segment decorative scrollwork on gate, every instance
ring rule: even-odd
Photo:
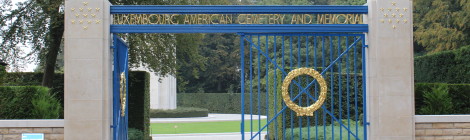
[[[127,94],[126,95],[127,84],[125,72],[122,72],[120,75],[120,92],[121,108],[121,116],[124,117],[125,115],[126,102]]]
[[[321,74],[317,71],[313,69],[309,68],[298,68],[288,73],[284,80],[281,88],[282,92],[282,96],[285,103],[287,107],[288,107],[292,110],[295,111],[297,116],[313,116],[313,113],[318,109],[319,109],[324,102],[326,98],[327,94],[327,85],[324,79]],[[320,94],[317,101],[313,104],[307,107],[302,107],[294,103],[291,99],[288,91],[290,83],[296,77],[300,75],[304,75],[304,74],[308,75],[316,79],[320,86]]]

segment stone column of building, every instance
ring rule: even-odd
[[[171,75],[164,77],[153,76],[155,75],[151,76],[150,99],[150,108],[153,109],[176,109],[177,101],[176,96],[177,98],[176,90],[176,86],[177,82],[175,77]],[[161,78],[161,82],[159,82],[160,77]]]
[[[112,119],[111,106],[112,100],[111,96],[112,88],[112,68],[111,66],[112,58],[110,46],[110,33],[109,29],[110,21],[109,2],[105,0],[65,0],[65,31],[64,36],[65,40],[64,55],[65,66],[64,73],[65,76],[64,87],[65,96],[64,101],[64,121],[65,133],[64,138],[67,140],[107,140],[111,139],[111,125]]]
[[[369,139],[374,140],[410,140],[414,139],[414,85],[412,30],[412,1],[408,0],[368,0],[369,13],[368,18],[369,29],[368,38],[369,48],[367,48],[367,98],[368,116],[370,124],[368,128]]]
[[[141,66],[137,68],[133,68],[132,70],[141,71],[145,71],[150,73],[150,108],[153,109],[176,109],[177,105],[176,100],[177,102],[177,93],[176,95],[177,87],[177,81],[175,77],[176,76],[168,75],[164,76],[166,77],[161,77],[154,74],[147,68]]]

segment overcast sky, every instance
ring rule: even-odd
[[[36,64],[28,63],[23,65],[25,66],[24,67],[19,69],[20,71],[25,72],[31,72],[35,69],[37,65]],[[26,46],[22,47],[24,49],[22,50],[26,52],[24,53],[29,53],[31,51],[31,47]],[[12,0],[12,2],[14,6],[15,9],[16,7],[16,3],[26,1],[24,0]]]

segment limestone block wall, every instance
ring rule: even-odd
[[[32,127],[25,128],[9,127],[0,127],[0,140],[21,140],[21,137],[22,133],[44,133],[44,139],[47,140],[64,140],[64,128],[62,127],[40,127],[36,128]]]
[[[416,140],[470,140],[470,115],[441,115],[443,116],[437,115],[417,115],[416,118],[415,132]]]
[[[0,140],[21,140],[21,137],[22,133],[43,133],[44,135],[44,139],[47,140],[64,140],[64,121],[62,120],[0,120]]]

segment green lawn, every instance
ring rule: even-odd
[[[192,133],[215,133],[236,132],[240,132],[240,121],[224,121],[222,122],[203,122],[181,123],[153,123],[151,124],[151,128],[152,134],[171,134]],[[257,124],[253,126],[253,130],[258,130],[258,122],[257,120],[253,120],[253,124]],[[245,121],[245,130],[250,130],[250,121]],[[262,120],[261,123],[261,127],[262,127],[266,124],[266,120]]]

